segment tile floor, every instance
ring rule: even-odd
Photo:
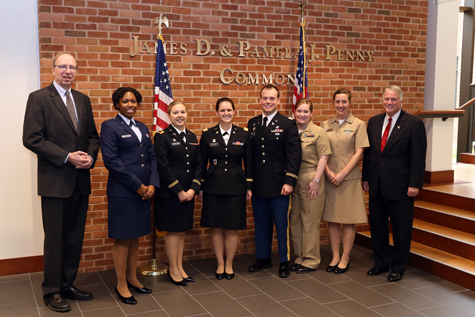
[[[136,295],[139,304],[132,306],[119,303],[113,290],[116,282],[113,271],[80,274],[75,284],[79,288],[93,292],[95,298],[90,301],[76,302],[69,300],[72,310],[62,316],[73,317],[110,317],[131,316],[135,317],[190,316],[223,316],[227,317],[240,316],[335,316],[368,317],[372,316],[405,317],[420,316],[443,317],[475,316],[475,292],[410,267],[401,281],[396,283],[388,283],[385,276],[368,277],[365,272],[373,265],[371,252],[358,246],[354,247],[351,259],[351,266],[347,273],[340,275],[325,272],[324,269],[330,260],[330,246],[322,246],[322,269],[303,275],[292,273],[288,279],[282,279],[277,276],[278,255],[274,255],[274,267],[258,273],[249,273],[246,268],[254,261],[254,255],[241,255],[236,258],[234,267],[236,275],[233,280],[216,280],[214,276],[216,262],[212,259],[190,261],[186,263],[187,272],[197,280],[184,288],[172,285],[166,276],[154,277],[141,277],[142,284],[155,290],[151,295]],[[42,272],[0,277],[0,317],[58,316],[62,315],[46,308],[42,299],[40,284],[42,280]]]

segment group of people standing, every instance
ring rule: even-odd
[[[286,278],[292,271],[302,274],[316,270],[320,263],[320,220],[327,221],[333,257],[325,271],[337,274],[345,273],[350,265],[350,253],[355,237],[355,224],[368,222],[362,188],[370,193],[370,222],[375,250],[375,267],[368,271],[369,276],[392,270],[388,280],[395,281],[402,277],[409,252],[414,197],[422,186],[425,158],[425,134],[423,122],[401,110],[402,92],[396,85],[386,89],[383,96],[383,103],[386,113],[370,119],[367,135],[365,124],[350,113],[351,92],[341,88],[332,95],[336,116],[319,126],[312,123],[313,103],[308,99],[300,99],[295,106],[295,120],[279,113],[280,93],[276,86],[266,85],[260,91],[261,114],[249,120],[247,129],[232,124],[236,109],[230,98],[220,98],[216,104],[217,125],[203,130],[200,143],[194,133],[186,128],[187,106],[181,101],[174,101],[168,106],[169,126],[152,137],[146,125],[133,118],[142,101],[142,95],[132,87],[120,87],[113,93],[112,102],[118,113],[116,117],[102,123],[100,141],[96,130],[88,97],[70,88],[78,70],[76,60],[70,54],[61,53],[53,61],[54,82],[48,87],[31,94],[27,106],[23,137],[24,145],[37,154],[39,161],[39,194],[42,198],[42,207],[45,236],[45,279],[42,285],[45,302],[51,310],[64,312],[71,309],[65,299],[85,300],[93,298],[91,293],[79,290],[73,286],[79,263],[90,187],[89,172],[96,160],[100,143],[103,162],[109,173],[107,188],[109,237],[114,239],[113,252],[117,281],[115,292],[125,304],[137,304],[130,290],[140,293],[152,293],[137,280],[136,271],[140,237],[151,232],[151,200],[154,196],[155,224],[157,229],[166,231],[165,248],[169,264],[168,275],[172,284],[184,286],[195,281],[183,268],[185,232],[193,228],[195,194],[202,202],[201,226],[211,228],[213,248],[217,259],[216,278],[232,280],[234,276],[233,261],[239,242],[238,231],[247,228],[246,201],[252,200],[255,229],[256,262],[247,269],[253,273],[272,267],[271,253],[274,224],[276,229],[279,253],[279,277]],[[394,233],[395,255],[389,263],[388,218],[397,229]],[[290,266],[289,226],[291,230],[296,258]],[[358,164],[364,153],[363,184]],[[47,189],[47,184],[55,185],[56,191]],[[398,190],[393,190],[392,181],[397,182]],[[388,149],[394,147],[393,157]],[[402,194],[404,185],[408,193]],[[340,241],[344,251],[340,254]],[[420,155],[413,154],[419,148]]]

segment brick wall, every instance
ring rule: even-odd
[[[300,10],[297,1],[219,0],[188,1],[182,0],[131,0],[109,1],[65,0],[39,0],[39,37],[42,87],[49,85],[53,79],[51,72],[53,55],[61,51],[75,51],[80,67],[74,87],[90,96],[98,129],[103,121],[117,115],[111,104],[111,93],[120,86],[134,86],[146,97],[137,118],[151,127],[155,60],[155,55],[143,51],[134,57],[130,56],[134,36],[139,36],[139,43],[145,43],[152,48],[158,30],[152,23],[162,12],[170,20],[170,28],[163,30],[165,42],[186,43],[187,53],[182,56],[178,44],[177,55],[167,55],[174,98],[183,100],[190,108],[187,127],[200,135],[201,128],[210,127],[218,122],[212,110],[218,97],[227,96],[234,100],[239,110],[234,122],[243,127],[249,118],[261,113],[258,98],[261,85],[232,83],[225,86],[219,79],[219,72],[226,68],[233,69],[235,74],[226,73],[226,80],[232,80],[237,73],[250,74],[296,74],[296,59],[251,57],[253,47],[289,47],[294,54],[298,47]],[[314,45],[318,60],[309,64],[308,71],[310,98],[315,103],[314,119],[318,124],[333,115],[331,94],[339,87],[349,88],[353,93],[352,113],[365,121],[382,111],[380,97],[384,86],[395,84],[404,89],[404,109],[410,112],[423,109],[426,29],[427,25],[427,1],[395,0],[310,0],[306,10],[307,32],[307,46]],[[107,172],[100,157],[92,174],[92,190],[81,267],[82,272],[113,269],[112,243],[107,234],[107,203],[106,190]],[[213,256],[210,231],[199,226],[200,206],[197,200],[195,214],[195,228],[186,234],[185,260]],[[338,60],[338,55],[334,54],[326,61],[326,45],[332,45],[336,50],[365,51],[374,52],[373,61]],[[239,254],[254,252],[254,229],[251,209],[248,205],[248,229],[240,232]],[[290,115],[293,84],[281,84],[281,112]],[[210,42],[215,55],[196,56],[196,39],[204,39]],[[149,261],[151,252],[151,237],[141,238],[140,261]],[[252,48],[244,53],[245,57],[238,57],[238,41],[248,41]],[[157,242],[157,258],[163,263],[166,259],[162,238]],[[226,44],[234,56],[223,56],[218,52]],[[322,232],[322,243],[327,242],[327,232],[325,228]]]

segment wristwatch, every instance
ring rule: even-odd
[[[314,182],[319,183],[320,179],[317,178],[313,180],[316,181]]]

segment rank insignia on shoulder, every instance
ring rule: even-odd
[[[248,131],[248,128],[246,127],[242,129],[244,129],[244,131]]]
[[[161,130],[156,133],[163,134],[164,134],[164,131],[162,130]]]
[[[292,117],[288,117],[289,120],[294,120],[294,118]]]
[[[208,131],[208,128],[206,128],[201,131],[205,132]]]

